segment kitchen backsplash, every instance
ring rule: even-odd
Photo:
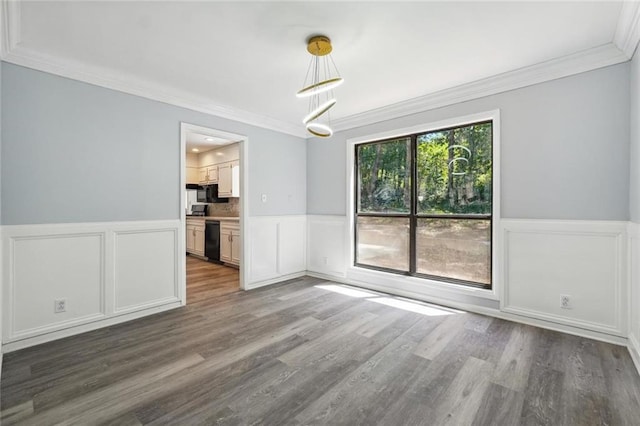
[[[229,198],[229,203],[222,203],[208,204],[207,213],[210,216],[239,216],[240,213],[239,208],[239,198]]]

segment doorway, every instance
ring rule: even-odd
[[[182,304],[196,303],[243,288],[244,250],[247,183],[247,137],[219,130],[181,122],[181,143],[180,214],[181,220],[179,240],[183,262],[181,286]]]

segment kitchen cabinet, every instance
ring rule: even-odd
[[[218,197],[239,197],[239,161],[232,161],[234,162],[223,163],[218,166]]]
[[[198,184],[200,180],[200,174],[199,176],[200,169],[196,167],[186,167],[186,183],[189,184]]]
[[[218,173],[219,175],[219,168],[217,165],[201,167],[199,171],[199,177],[198,184],[213,184],[218,183],[219,178]]]
[[[237,223],[222,221],[220,228],[220,260],[227,263],[239,266],[240,262],[241,242],[241,238],[239,224]]]
[[[205,224],[203,220],[191,220],[187,219],[186,224],[186,252],[200,256],[204,256],[205,242]]]

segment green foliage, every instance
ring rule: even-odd
[[[418,190],[418,213],[439,214],[491,213],[492,185],[492,123],[481,123],[453,129],[426,133],[417,136],[416,159]],[[410,149],[411,139],[408,137],[394,140],[357,146],[358,164],[358,212],[399,212],[406,213],[410,212],[411,192],[411,176]]]
[[[457,213],[461,214],[478,213],[487,214],[491,213],[492,155],[491,123],[484,123],[442,131],[418,135],[417,158],[418,180],[418,212],[438,214],[443,213]]]
[[[360,212],[409,212],[410,200],[410,139],[406,138],[385,142],[358,146],[359,209]]]

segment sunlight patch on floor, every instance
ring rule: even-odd
[[[358,298],[375,297],[379,295],[375,293],[349,287],[337,285],[317,285],[314,287],[334,292],[348,296]]]
[[[378,297],[376,298],[367,299],[367,300],[407,311],[429,316],[443,316],[454,315],[455,313],[450,311],[437,308],[410,301],[395,299],[391,297]]]
[[[445,316],[466,313],[463,311],[441,307],[407,299],[355,288],[342,285],[327,284],[313,286],[320,289],[330,291],[351,297],[365,299],[369,301],[381,304],[406,311],[416,313],[427,316]]]

